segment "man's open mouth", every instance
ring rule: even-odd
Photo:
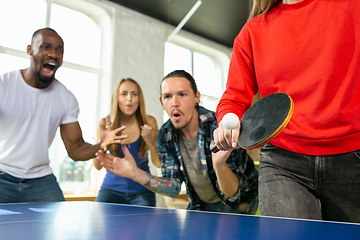
[[[174,120],[179,120],[181,116],[181,114],[179,113],[173,113],[172,115]]]
[[[49,77],[53,75],[55,71],[56,67],[56,64],[51,62],[52,63],[45,63],[43,66],[43,72],[45,76],[45,77]]]

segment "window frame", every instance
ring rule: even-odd
[[[221,92],[225,92],[227,76],[229,68],[230,61],[230,57],[232,53],[232,49],[226,48],[210,41],[197,36],[192,36],[192,34],[188,34],[183,32],[181,32],[174,36],[168,43],[174,44],[184,48],[189,49],[191,53],[191,57],[192,73],[194,72],[194,64],[193,57],[195,52],[200,53],[209,57],[213,62],[217,71],[220,71],[221,80],[222,84],[221,83],[222,88]],[[215,101],[219,102],[220,96],[219,98],[201,93],[200,90],[201,98],[201,103],[209,99],[214,102]],[[164,115],[164,123],[168,118],[166,112]],[[216,109],[209,109],[214,111]]]

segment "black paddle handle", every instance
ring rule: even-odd
[[[210,145],[210,148],[211,152],[215,153],[219,151],[219,150],[215,144],[213,140]]]

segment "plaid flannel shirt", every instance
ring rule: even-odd
[[[242,199],[245,199],[257,196],[258,192],[258,173],[251,158],[249,157],[244,149],[234,149],[227,160],[228,167],[239,177],[239,187],[237,192],[233,197],[229,198],[224,195],[219,188],[214,168],[213,167],[210,146],[213,137],[213,133],[217,126],[217,121],[214,113],[200,106],[198,107],[199,119],[198,142],[201,163],[206,171],[210,182],[219,198],[226,204],[234,208],[238,207]],[[182,182],[185,181],[186,188],[189,201],[188,209],[201,210],[200,200],[188,178],[184,165],[183,159],[181,154],[179,142],[179,131],[175,129],[170,119],[159,129],[157,140],[157,144],[163,177],[168,178],[178,189],[179,194]]]

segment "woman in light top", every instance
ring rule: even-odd
[[[141,89],[138,83],[134,80],[130,78],[126,78],[121,80],[115,89],[112,98],[111,114],[108,117],[109,121],[106,125],[113,130],[120,129],[117,138],[121,144],[125,144],[135,159],[138,167],[145,171],[149,172],[148,157],[148,150],[150,151],[151,159],[153,163],[156,167],[160,167],[159,157],[156,144],[156,140],[158,129],[157,123],[155,118],[146,114],[144,97]],[[119,177],[109,172],[107,172],[96,200],[98,202],[106,202],[148,206],[156,206],[155,194],[138,183],[126,178]],[[112,155],[123,157],[123,153],[119,144],[113,144],[108,147]],[[96,169],[100,170],[102,167],[100,161],[95,158],[93,161]]]

